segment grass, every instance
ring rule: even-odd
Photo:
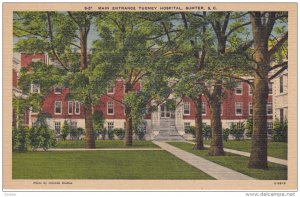
[[[122,140],[96,140],[96,148],[160,148],[154,144],[150,141],[145,141],[133,140],[133,146],[124,146],[124,141]],[[62,141],[64,140],[59,140],[56,147],[54,148],[85,148],[85,141],[83,140],[77,140],[73,141],[71,140]]]
[[[249,159],[248,157],[241,156],[229,153],[226,153],[226,156],[209,156],[208,153],[207,149],[205,150],[193,150],[193,145],[188,143],[182,142],[169,142],[169,144],[201,157],[221,165],[242,173],[249,176],[257,179],[266,180],[287,180],[287,167],[282,165],[276,164],[269,162],[268,164],[269,168],[267,170],[257,169],[252,169],[247,167],[247,166]]]
[[[286,161],[287,157],[287,143],[282,142],[278,142],[268,141],[268,156],[271,156],[276,158],[285,159]],[[231,140],[227,141],[223,141],[223,144],[224,148],[227,148],[241,151],[250,152],[251,150],[251,140],[239,140],[241,141],[234,140]],[[210,141],[207,140],[203,142],[208,145],[210,144]]]
[[[180,160],[167,152],[158,150],[159,151],[88,151],[54,152],[39,152],[13,153],[12,174],[13,179],[193,179],[213,179],[212,177]]]

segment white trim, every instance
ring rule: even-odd
[[[273,115],[273,103],[272,102],[268,102],[266,108],[266,115],[269,116]],[[272,113],[270,114],[268,114],[268,106],[270,106],[272,111]]]
[[[31,93],[40,93],[40,84],[32,83],[31,84]],[[35,85],[36,87],[37,85],[37,92],[34,92],[33,90]]]
[[[62,88],[58,87],[54,87],[54,94],[56,94],[57,95],[62,93]],[[61,89],[60,90],[60,92],[57,92],[56,89],[57,88]]]
[[[202,109],[201,114],[203,115],[207,115],[207,107],[206,102],[202,102]],[[205,108],[205,113],[202,113],[204,108]],[[206,107],[203,107],[204,106]]]
[[[253,90],[251,86],[249,85],[248,84],[248,89],[249,89],[248,93],[249,95],[253,95]],[[252,94],[251,92],[252,89]]]
[[[109,126],[112,126],[111,130],[112,130],[116,127],[114,127],[114,122],[107,122],[107,129],[109,129]]]
[[[114,86],[112,87],[113,91],[111,92],[109,92],[109,89],[111,88],[107,88],[107,93],[108,95],[112,95],[115,94],[115,87]]]
[[[55,101],[54,106],[54,114],[57,115],[61,115],[62,113],[62,101]],[[60,103],[60,113],[56,113],[56,103]]]
[[[243,85],[240,81],[240,83],[237,84],[239,84],[235,89],[235,95],[243,95]],[[241,89],[241,93],[237,93],[237,89],[240,88]]]
[[[114,115],[114,101],[108,101],[107,104],[107,115]],[[112,107],[113,113],[109,113],[109,104],[111,104],[112,102]]]
[[[75,113],[76,115],[80,115],[80,102],[79,101],[75,101]],[[76,112],[76,107],[77,103],[79,105],[78,110],[79,108],[79,112]]]
[[[71,101],[68,101],[68,114],[71,115],[74,113],[73,110],[73,103],[75,102]],[[72,103],[71,106],[72,104],[71,108],[72,110],[71,114],[69,110],[70,108],[70,103]]]
[[[183,115],[187,115],[186,116],[190,115],[190,103],[188,102],[184,102],[183,105]],[[185,104],[188,104],[188,106],[189,110],[188,108],[189,113],[185,113]]]
[[[235,102],[235,115],[238,116],[242,116],[243,114],[243,104],[244,103],[240,102]],[[241,110],[241,114],[237,114],[237,104],[239,103],[240,104]]]
[[[248,107],[248,113],[249,115],[253,115],[253,103],[251,102],[249,102]],[[252,113],[250,113],[250,105],[252,108]]]

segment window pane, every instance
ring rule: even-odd
[[[68,113],[71,114],[73,113],[73,103],[74,102],[70,101],[68,103]]]
[[[76,114],[80,114],[80,103],[79,102],[75,102],[75,112]]]
[[[61,102],[59,101],[57,102],[55,102],[55,113],[60,114],[61,112]]]

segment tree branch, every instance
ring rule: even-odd
[[[274,54],[285,42],[288,38],[288,32],[285,32],[285,33],[281,38],[268,52],[270,56]]]
[[[226,35],[227,39],[229,37],[231,33],[232,33],[238,29],[244,26],[246,26],[250,24],[251,24],[251,22],[247,22],[247,23],[242,24],[235,27],[230,30]]]
[[[114,98],[114,97],[107,94],[103,96],[106,96],[121,104],[123,105],[125,104],[121,101]]]
[[[278,71],[273,75],[271,77],[270,76],[268,81],[270,81],[274,79],[275,78],[285,70],[289,67],[287,66],[288,65],[284,66]]]
[[[253,85],[253,81],[252,83],[249,78],[248,80],[234,75],[228,75],[224,74],[221,76],[230,78],[235,79],[236,79],[242,82],[248,83],[249,85]]]
[[[278,64],[270,68],[269,71],[271,71],[278,68],[285,66],[288,66],[288,62],[286,62],[288,61],[284,62],[280,64]]]
[[[48,25],[50,38],[50,43],[51,49],[53,53],[53,54],[55,57],[59,62],[63,68],[67,71],[69,70],[66,64],[61,60],[56,52],[54,47],[53,44],[54,40],[53,39],[53,35],[52,26],[50,12],[47,12]]]

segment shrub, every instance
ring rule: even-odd
[[[252,137],[253,127],[253,118],[251,117],[247,119],[244,127],[246,129],[246,133],[245,133],[247,137]]]
[[[230,131],[230,129],[226,128],[224,129],[222,129],[222,136],[223,140],[227,141],[229,137]]]
[[[241,127],[239,129],[237,125],[238,124],[233,124],[233,122],[230,127],[230,131],[229,132],[235,139],[236,140],[240,140],[244,138],[244,125],[245,124],[241,123]]]
[[[64,139],[62,140],[66,140],[66,138],[70,133],[69,125],[67,121],[65,120],[63,124],[63,126],[61,132],[61,137]]]
[[[84,135],[84,129],[79,127],[78,128],[74,128],[70,130],[70,135],[73,141],[74,140],[79,140],[79,138],[83,133]]]
[[[191,134],[195,139],[196,130],[194,126],[190,126],[185,129],[185,133]]]
[[[212,131],[211,126],[209,125],[204,124],[202,128],[203,134],[204,139],[207,140],[211,139]]]
[[[40,147],[40,146],[42,139],[41,140],[42,136],[39,129],[37,128],[39,127],[34,126],[36,127],[32,127],[29,132],[29,139],[32,150],[35,150]]]
[[[114,134],[116,134],[117,135],[119,139],[124,139],[125,135],[125,130],[121,128],[117,128],[113,129]]]
[[[16,127],[13,132],[14,132],[13,139],[13,151],[20,152],[27,152],[29,149],[29,139],[28,141],[29,128],[27,127],[23,127],[23,126],[18,129]]]
[[[274,121],[273,128],[273,133],[272,135],[273,141],[280,142],[287,142],[288,136],[288,125],[287,121],[281,122],[277,119]]]
[[[38,148],[43,148],[45,151],[50,148],[56,146],[55,132],[48,127],[48,125],[37,125],[39,126],[35,126],[30,129],[29,136],[30,145],[32,149],[32,150],[36,150]]]
[[[107,130],[108,138],[110,140],[114,139],[114,130]]]
[[[106,138],[107,130],[108,129],[104,128],[103,129],[99,131],[100,135],[102,136],[102,140],[105,140]]]
[[[139,127],[138,125],[136,129],[135,127],[135,133],[137,136],[139,140],[144,140],[144,138],[146,133],[145,124],[140,124]]]

